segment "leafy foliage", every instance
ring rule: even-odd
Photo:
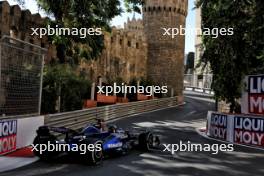
[[[77,74],[70,66],[66,65],[56,65],[52,66],[46,66],[44,71],[43,80],[42,103],[42,113],[56,113],[56,102],[59,96],[61,97],[60,107],[60,111],[70,111],[80,109],[82,110],[83,100],[90,98],[91,84],[89,80],[84,77]]]
[[[236,101],[241,95],[241,91],[243,86],[242,81],[245,75],[264,73],[264,0],[201,0],[197,3],[197,7],[201,7],[202,13],[202,29],[207,28],[234,28],[234,35],[228,36],[220,36],[217,38],[213,38],[210,36],[203,36],[203,43],[205,50],[202,57],[202,61],[210,64],[212,71],[214,75],[212,87],[215,92],[215,96],[221,100],[231,103],[231,111],[233,111],[236,105]]]
[[[68,28],[101,28],[105,31],[110,31],[110,22],[115,16],[120,15],[123,11],[121,4],[119,0],[53,0],[36,0],[38,7],[46,13],[53,20],[49,20],[47,24],[51,25],[53,27],[57,26],[61,28],[63,27]],[[57,36],[55,35],[49,38],[57,47],[58,57],[61,63],[67,63],[66,54],[70,52],[74,53],[74,48],[78,47],[80,43],[85,44],[90,47],[82,47],[82,51],[87,54],[85,54],[84,58],[89,59],[94,59],[99,56],[101,52],[104,47],[103,36],[101,35],[88,35],[84,38],[80,38],[80,36]],[[128,11],[135,11],[140,12],[139,4],[141,0],[124,0]],[[23,5],[25,4],[25,0],[16,0],[19,4]],[[77,53],[78,59],[82,57],[84,53]],[[76,58],[70,57],[72,59],[76,62]]]
[[[133,11],[139,13],[141,13],[141,11],[140,7],[144,4],[144,0],[125,0],[124,3],[125,1],[125,6],[128,12],[132,12]]]
[[[82,107],[82,100],[89,98],[90,86],[91,88],[90,81],[80,74],[74,69],[79,63],[80,59],[94,59],[98,57],[104,47],[104,36],[92,36],[88,35],[84,39],[79,36],[59,36],[55,35],[53,36],[49,36],[49,41],[56,45],[58,62],[55,61],[46,66],[44,71],[42,107],[42,113],[53,113],[57,111],[56,107],[60,96],[60,111],[69,111],[83,108]],[[42,0],[36,0],[37,3],[40,9],[44,11],[51,19],[47,21],[47,25],[54,28],[102,28],[103,31],[110,31],[110,22],[115,16],[120,15],[123,11],[119,0]],[[139,0],[125,0],[127,11],[133,10],[139,12],[140,12],[139,4],[141,4]],[[25,0],[16,0],[19,4],[23,5],[25,4]]]

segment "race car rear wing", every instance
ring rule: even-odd
[[[37,134],[41,136],[49,135],[49,134],[53,132],[63,134],[65,134],[67,137],[69,133],[73,134],[78,134],[78,132],[68,128],[62,127],[54,127],[44,126],[40,126],[37,131]]]

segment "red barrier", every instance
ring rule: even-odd
[[[85,100],[84,103],[84,108],[90,108],[97,107],[97,102],[93,100]]]
[[[111,104],[115,104],[117,101],[117,97],[115,96],[108,96],[101,94],[97,94],[97,101],[98,103]]]

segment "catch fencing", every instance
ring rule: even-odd
[[[0,119],[13,116],[17,117],[20,116],[26,116],[39,115],[40,113],[41,98],[42,82],[42,78],[44,59],[44,55],[46,50],[36,45],[23,41],[6,36],[4,36],[0,41]]]

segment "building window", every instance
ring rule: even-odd
[[[136,49],[139,49],[139,43],[136,43]]]
[[[128,47],[131,47],[131,41],[128,41]]]
[[[120,45],[122,45],[123,41],[121,38],[119,41]]]

